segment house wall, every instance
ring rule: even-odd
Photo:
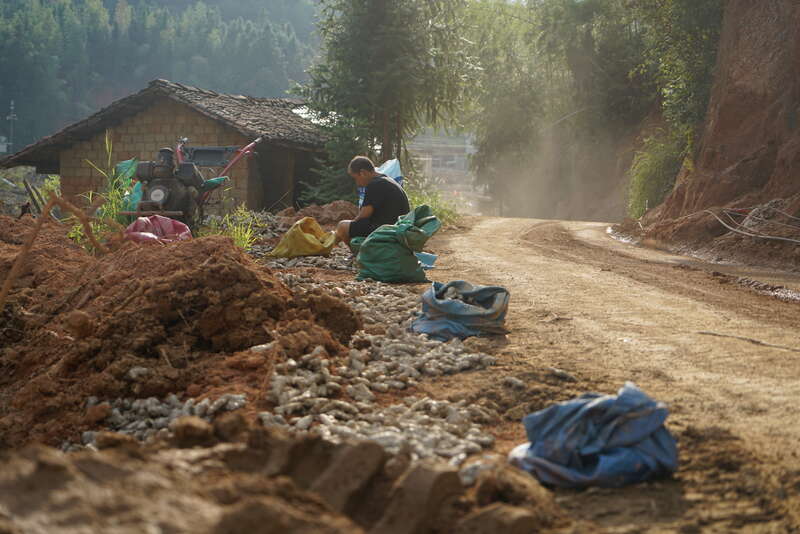
[[[165,147],[174,147],[178,138],[188,136],[190,145],[225,146],[241,146],[251,142],[246,137],[232,129],[207,117],[185,105],[163,98],[141,112],[125,119],[112,130],[114,163],[136,157],[141,161],[153,160],[159,149]],[[79,203],[87,202],[80,196],[90,191],[101,191],[105,179],[86,162],[87,158],[102,168],[106,160],[104,132],[86,141],[79,142],[60,154],[61,189],[64,197]],[[225,187],[225,207],[247,203],[248,207],[254,207],[248,197],[250,186],[251,166],[258,167],[255,158],[243,158],[230,173],[231,181]],[[216,192],[214,198],[221,194]]]

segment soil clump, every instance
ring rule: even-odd
[[[522,520],[538,529],[564,524],[565,518],[552,496],[533,479],[502,466],[483,475],[477,484],[479,499],[462,485],[455,469],[439,464],[410,464],[400,456],[388,456],[379,445],[367,442],[350,442],[334,445],[314,436],[292,438],[278,429],[246,424],[232,414],[210,424],[190,416],[177,421],[172,440],[156,440],[144,445],[124,434],[102,433],[97,437],[100,450],[65,454],[38,445],[0,456],[0,532],[141,532],[154,530],[216,534],[240,532],[298,532],[333,533],[384,532],[408,533],[419,532],[492,531],[502,531]],[[515,513],[508,517],[494,513],[499,503],[513,502]]]
[[[101,399],[159,397],[187,392],[199,399],[209,394],[244,393],[255,403],[265,398],[274,361],[299,356],[320,345],[332,356],[344,353],[344,344],[361,324],[357,314],[337,298],[326,295],[298,298],[266,268],[258,265],[227,238],[215,236],[166,245],[143,246],[130,243],[107,255],[95,258],[67,239],[65,227],[48,223],[36,243],[3,313],[7,320],[0,334],[0,447],[19,446],[33,439],[53,444],[86,428],[84,404],[90,395]],[[7,275],[31,222],[0,219],[0,275]]]

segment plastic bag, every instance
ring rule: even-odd
[[[422,295],[422,315],[413,321],[411,328],[413,332],[428,334],[431,338],[443,341],[447,341],[455,337],[462,339],[472,336],[478,336],[488,334],[507,334],[504,324],[509,304],[509,293],[505,288],[494,286],[475,286],[465,281],[454,281],[446,284],[436,282]]]
[[[614,487],[637,483],[674,472],[678,466],[678,453],[675,439],[664,426],[669,411],[664,404],[653,400],[632,383],[628,381],[616,396],[587,393],[576,399],[559,403],[524,417],[523,422],[529,442],[515,448],[509,455],[510,462],[536,476],[541,482],[555,486],[576,488],[589,486]]]
[[[424,205],[399,218],[395,225],[384,225],[379,227],[360,243],[358,250],[357,261],[360,267],[358,280],[369,279],[387,282],[427,282],[423,267],[414,252],[421,252],[424,245],[441,227],[441,223],[429,206]]]
[[[267,256],[271,257],[292,258],[302,256],[329,255],[335,244],[335,233],[324,231],[314,218],[306,217],[296,222],[282,238],[276,246]]]
[[[130,225],[126,229],[124,233],[126,239],[139,243],[147,243],[152,242],[159,243],[163,243],[186,240],[192,239],[192,234],[188,226],[179,221],[158,215],[153,215],[148,217],[139,217]]]
[[[124,211],[137,211],[143,196],[143,188],[141,182],[136,182],[131,192],[127,193],[126,194],[123,199],[124,205]]]

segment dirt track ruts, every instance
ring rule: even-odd
[[[697,496],[688,480],[711,489],[726,468],[724,458],[699,474],[680,472],[675,485],[647,492],[653,512],[642,517],[631,504],[642,491],[563,496],[564,504],[580,516],[610,528],[638,531],[644,526],[688,531],[680,525],[693,508],[694,526],[705,524],[720,532],[733,528],[756,532],[786,532],[800,527],[800,457],[800,415],[796,412],[800,390],[800,352],[758,345],[739,339],[702,334],[706,332],[751,338],[774,345],[800,350],[800,305],[753,293],[720,272],[727,268],[624,244],[606,235],[606,224],[490,218],[469,218],[466,231],[444,233],[432,243],[442,259],[432,277],[437,280],[465,279],[475,283],[507,286],[512,294],[508,323],[511,332],[499,355],[535,366],[557,366],[609,393],[631,379],[651,395],[671,405],[670,428],[693,438],[681,442],[681,454],[693,472],[699,463],[692,450],[719,439],[718,458],[728,454],[726,442],[739,454],[735,495]],[[775,272],[766,280],[797,287],[800,277]],[[699,508],[708,508],[709,518],[697,520]],[[524,432],[519,424],[519,440],[524,441]],[[746,269],[737,268],[736,275],[747,274]],[[724,485],[713,491],[731,491]]]

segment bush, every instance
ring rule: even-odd
[[[684,138],[678,135],[661,132],[656,136],[650,137],[645,140],[643,149],[636,154],[629,173],[630,180],[628,194],[628,215],[633,218],[639,218],[647,211],[661,203],[672,188],[686,154],[687,144]]]
[[[411,177],[406,177],[404,184],[404,188],[408,197],[412,210],[421,205],[427,205],[431,207],[434,213],[445,226],[455,224],[460,217],[460,215],[454,202],[445,199],[437,187],[435,181],[412,175]]]

